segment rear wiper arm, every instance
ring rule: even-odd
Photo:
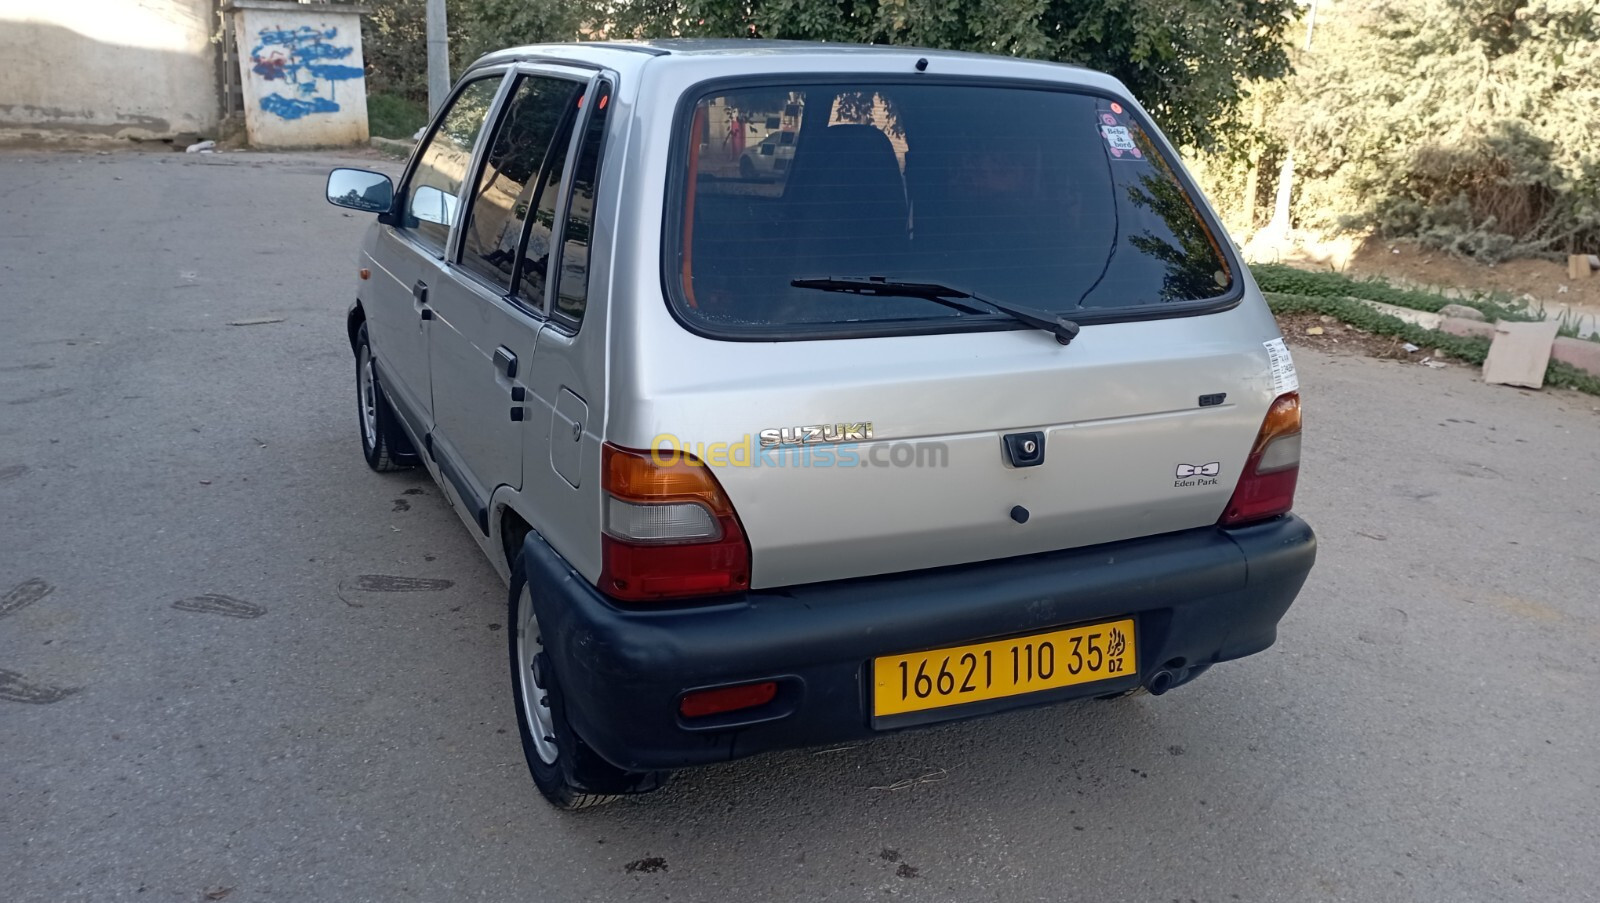
[[[978,314],[1001,313],[1029,326],[1052,333],[1061,345],[1068,345],[1078,334],[1081,328],[1078,324],[1055,313],[1000,301],[939,283],[898,281],[876,276],[854,277],[801,278],[791,280],[791,286],[804,289],[893,297],[913,297],[926,299],[967,313]],[[968,299],[986,307],[964,303],[959,299]]]

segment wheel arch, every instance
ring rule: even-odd
[[[520,554],[525,539],[533,530],[529,521],[508,502],[502,504],[498,513],[497,524],[499,543],[507,573],[511,571],[517,558]]]
[[[356,351],[358,333],[361,327],[366,321],[365,313],[361,303],[358,299],[351,307],[347,315],[347,329],[348,339],[352,352]]]

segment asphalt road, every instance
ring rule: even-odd
[[[1068,705],[896,735],[846,749],[779,754],[683,774],[663,793],[580,815],[549,810],[524,771],[508,690],[503,586],[424,474],[370,474],[358,454],[351,360],[342,327],[363,220],[320,200],[328,156],[10,153],[0,156],[0,900],[197,901],[228,888],[227,901],[663,900],[1564,901],[1600,898],[1600,481],[1600,398],[1482,386],[1471,373],[1298,352],[1308,422],[1299,509],[1320,532],[1321,559],[1274,648],[1163,697]],[[363,575],[418,578],[406,593]]]

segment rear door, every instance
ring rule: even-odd
[[[550,315],[539,337],[538,352],[529,375],[529,400],[524,492],[535,508],[534,527],[580,571],[599,564],[586,557],[599,531],[599,507],[594,503],[606,406],[602,388],[605,370],[605,306],[610,285],[605,263],[616,222],[597,204],[603,183],[614,191],[622,173],[602,167],[613,122],[613,75],[598,77],[587,96],[575,132],[563,198],[556,206],[556,228],[550,235]]]
[[[660,422],[693,425],[673,432],[711,459],[751,541],[755,585],[773,586],[926,568],[1091,545],[1215,524],[1237,481],[1273,394],[1261,342],[1245,347],[1232,338],[1241,329],[1271,329],[1236,311],[1203,318],[1090,326],[1067,348],[1041,330],[782,344],[757,351],[748,345],[687,356],[645,411]],[[1031,437],[1040,444],[1040,463],[1019,467],[1006,448],[1008,436]],[[777,446],[763,446],[762,433],[777,436]],[[1226,396],[1220,404],[1204,404],[1202,396]],[[693,403],[678,403],[679,393],[693,394]]]
[[[417,436],[424,436],[432,426],[433,396],[428,362],[432,296],[444,275],[443,262],[458,208],[458,195],[466,180],[473,151],[504,75],[500,71],[462,84],[444,108],[401,184],[400,224],[380,227],[371,251],[375,285],[367,295],[365,309],[386,390]]]
[[[931,82],[885,76],[877,82],[768,82],[708,91],[696,115],[711,140],[679,150],[674,164],[696,172],[675,182],[662,274],[680,328],[646,327],[622,355],[638,357],[640,408],[616,441],[646,448],[674,442],[712,463],[751,540],[755,586],[772,586],[923,568],[1091,545],[1213,524],[1227,503],[1269,404],[1288,382],[1268,357],[1278,331],[1168,147],[1126,99],[1069,86]],[[763,122],[792,135],[793,161],[782,174],[749,176],[717,146],[716,124],[724,120]],[[824,291],[804,284],[826,276],[947,287],[965,310],[902,293]],[[1068,345],[985,307],[985,296],[1080,321],[1083,331]]]
[[[488,501],[499,486],[521,489],[523,481],[524,439],[530,424],[529,374],[535,369],[539,333],[546,322],[552,255],[551,232],[566,176],[575,123],[592,73],[542,67],[518,72],[475,172],[476,181],[468,196],[456,254],[433,296],[434,330],[429,352],[435,406],[434,457],[486,533]]]

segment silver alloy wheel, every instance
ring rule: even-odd
[[[376,385],[373,360],[369,348],[364,345],[361,350],[361,358],[359,368],[359,389],[363,431],[368,448],[377,448],[377,410]]]
[[[518,609],[519,621],[515,638],[523,711],[537,754],[545,764],[554,764],[558,755],[555,737],[554,721],[547,692],[539,684],[535,666],[542,649],[542,642],[528,589],[524,586],[519,596]]]

